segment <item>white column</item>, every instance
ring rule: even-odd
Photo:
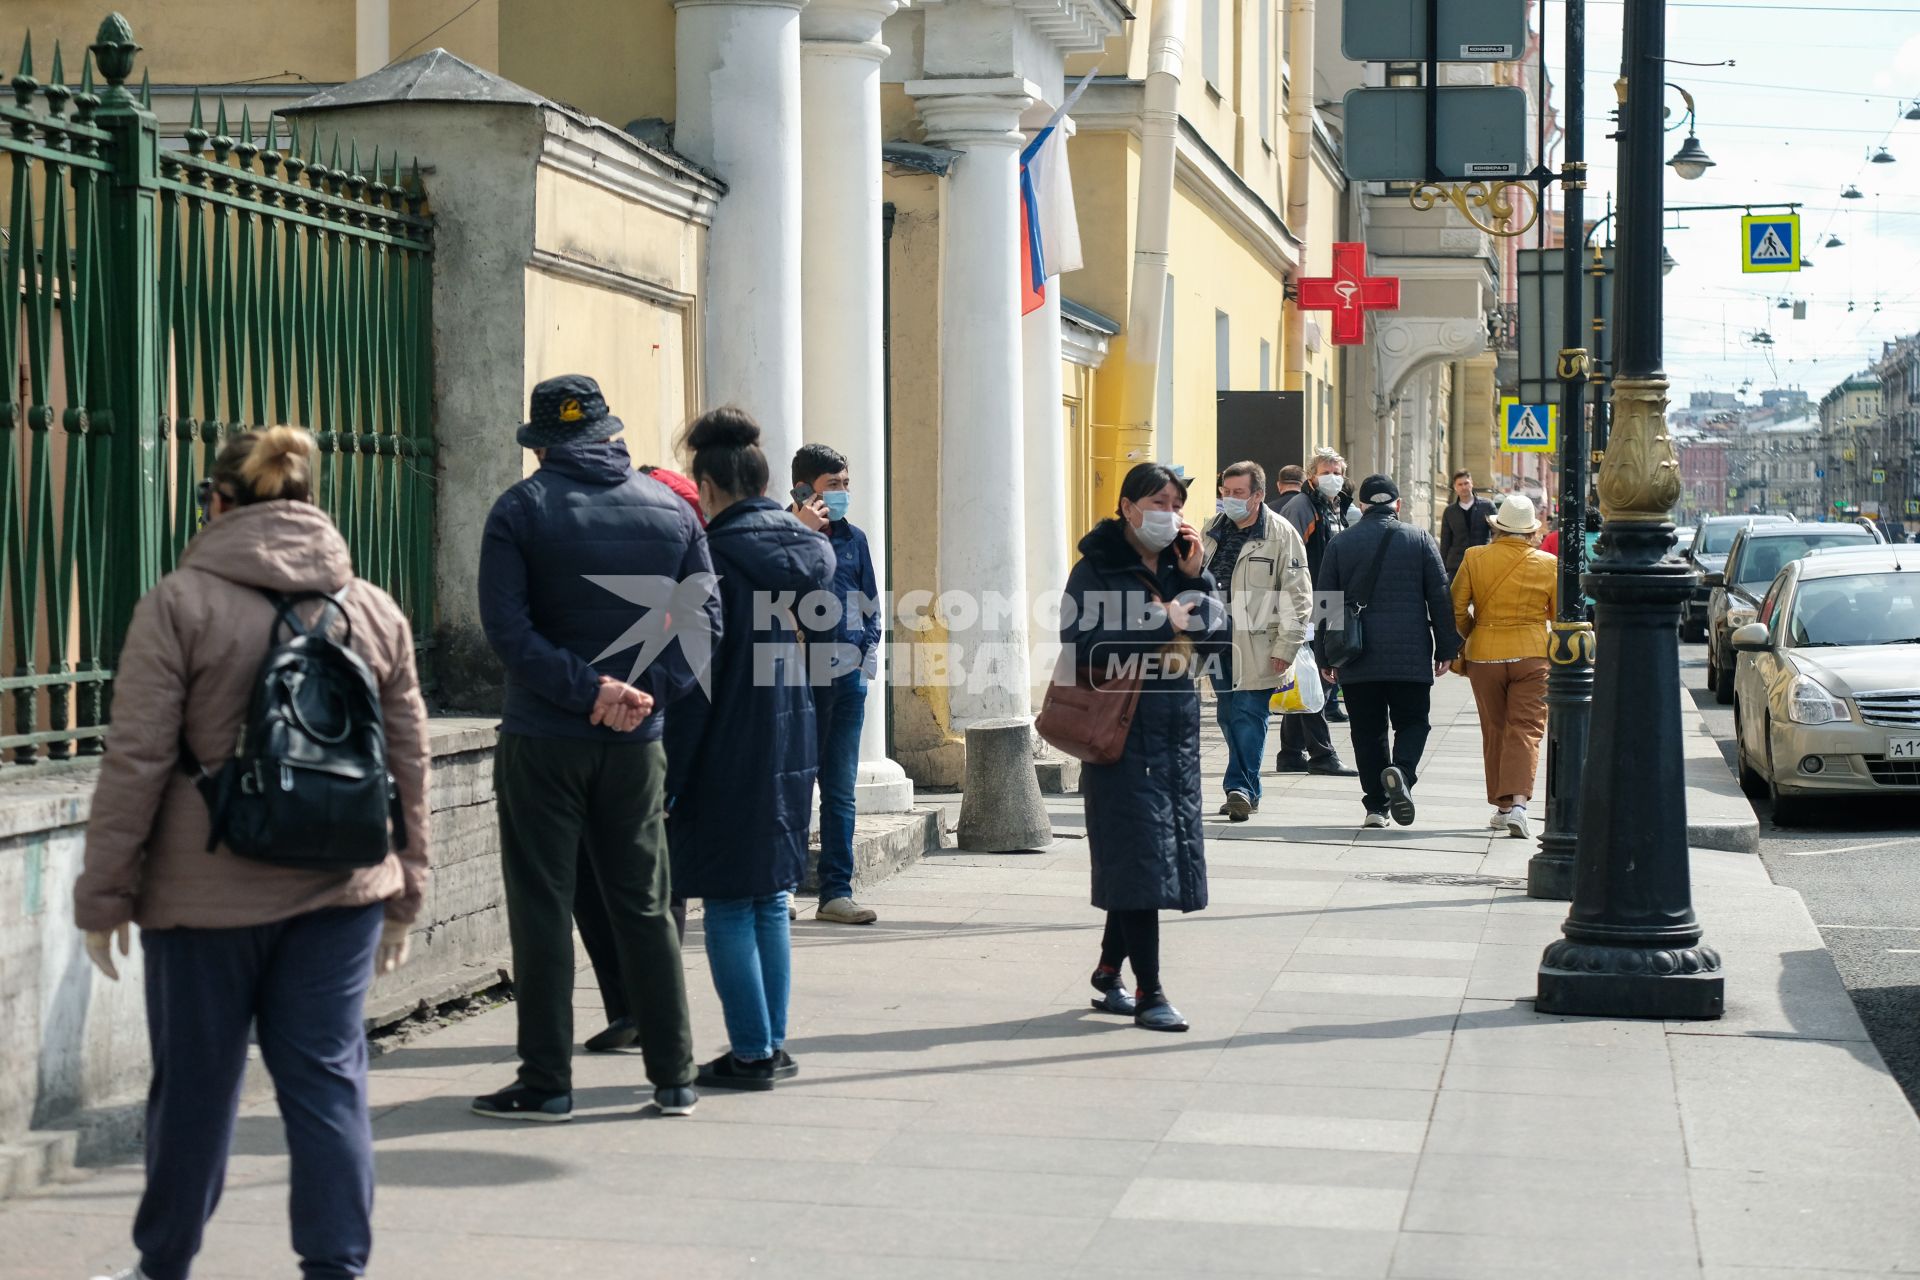
[[[1023,141],[1019,118],[1039,92],[1023,79],[912,81],[906,91],[917,100],[929,141],[963,152],[950,172],[943,216],[939,580],[943,599],[954,602],[945,619],[963,675],[950,689],[950,729],[958,733],[979,720],[1031,716],[1024,482],[1024,405],[1018,271],[1018,153]]]
[[[1024,389],[1026,565],[1028,592],[1039,608],[1028,613],[1033,657],[1030,676],[1039,695],[1050,678],[1058,648],[1058,635],[1037,624],[1036,619],[1052,615],[1048,602],[1060,599],[1069,571],[1067,516],[1067,462],[1063,407],[1062,333],[1059,282],[1057,278],[1048,281],[1045,302],[1022,320],[1023,371]]]
[[[895,0],[813,0],[801,18],[803,320],[806,358],[803,388],[805,439],[833,446],[847,456],[853,480],[850,519],[867,533],[879,587],[885,592],[889,546],[885,498],[887,483],[884,429],[880,65],[888,50],[879,40],[882,23],[897,7]],[[855,802],[859,812],[903,812],[913,807],[913,788],[903,769],[888,757],[886,653],[883,646],[879,673],[871,686],[861,743]]]
[[[745,409],[761,424],[778,495],[792,455],[802,441],[801,344],[801,187],[800,0],[676,0],[676,150],[717,174],[729,187],[716,211],[707,247],[704,407],[730,403]]]

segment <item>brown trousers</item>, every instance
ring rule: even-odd
[[[1467,670],[1478,708],[1483,744],[1484,767],[1488,801],[1498,806],[1507,795],[1531,796],[1534,792],[1541,744],[1548,721],[1546,698],[1549,664],[1545,658],[1529,658],[1510,663],[1467,663]]]

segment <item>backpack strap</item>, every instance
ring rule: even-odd
[[[1386,553],[1390,546],[1396,531],[1389,525],[1383,529],[1383,535],[1370,564],[1365,590],[1358,589],[1358,583],[1354,593],[1358,609],[1363,611],[1370,606],[1372,595],[1377,586]]]

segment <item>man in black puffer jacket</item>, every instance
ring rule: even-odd
[[[1459,652],[1462,641],[1455,627],[1447,578],[1434,537],[1398,520],[1400,493],[1391,476],[1373,474],[1356,490],[1363,517],[1330,545],[1316,582],[1316,595],[1326,602],[1322,615],[1339,619],[1341,602],[1350,597],[1363,603],[1363,655],[1337,670],[1337,679],[1346,690],[1356,762],[1362,780],[1366,827],[1385,827],[1388,813],[1403,827],[1414,821],[1412,791],[1428,734],[1432,684]],[[1389,749],[1389,720],[1394,738]]]
[[[647,1073],[662,1111],[683,1115],[694,1106],[694,1063],[678,938],[669,907],[668,853],[664,825],[666,758],[661,739],[666,709],[696,686],[694,667],[721,632],[721,615],[705,538],[688,504],[663,485],[635,472],[600,390],[590,377],[571,375],[539,383],[518,442],[535,451],[542,465],[498,499],[485,526],[478,584],[481,622],[507,673],[506,705],[494,768],[501,829],[501,859],[513,954],[521,1066],[517,1085],[474,1100],[474,1112],[494,1118],[549,1121],[570,1119],[573,962],[571,915],[582,839],[586,840],[613,931]]]

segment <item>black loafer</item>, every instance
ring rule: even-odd
[[[1343,777],[1359,777],[1357,769],[1348,766],[1336,756],[1322,760],[1310,761],[1304,772],[1318,776]]]
[[[1122,987],[1116,987],[1094,998],[1091,1003],[1094,1010],[1125,1017],[1135,1016],[1137,1009],[1136,1000]]]
[[[1388,812],[1396,823],[1404,827],[1412,824],[1415,818],[1415,806],[1403,774],[1396,766],[1389,766],[1381,774],[1381,786],[1387,798]]]
[[[1276,771],[1283,773],[1304,773],[1310,771],[1310,765],[1307,759],[1303,757],[1292,757],[1282,754],[1276,758]]]
[[[637,1027],[630,1018],[621,1018],[613,1021],[604,1030],[584,1041],[584,1049],[590,1053],[608,1053],[626,1049],[637,1041]]]
[[[1189,1031],[1189,1025],[1181,1014],[1163,997],[1155,1002],[1140,1006],[1135,1013],[1135,1025],[1141,1028],[1160,1032],[1183,1033]]]

